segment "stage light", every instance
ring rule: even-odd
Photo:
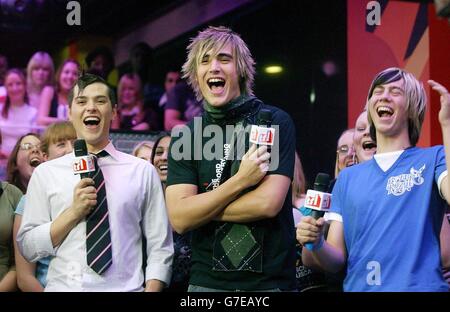
[[[271,66],[266,66],[264,69],[264,71],[266,74],[273,75],[279,74],[283,72],[283,67],[279,65],[269,65]]]

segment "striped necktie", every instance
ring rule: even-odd
[[[97,158],[109,155],[106,151],[103,151],[94,156],[95,171],[92,173],[91,177],[94,181],[97,195],[97,205],[86,218],[86,241],[87,263],[93,270],[99,274],[101,274],[107,270],[112,263],[112,254],[108,207],[107,204],[105,183],[102,171],[99,167],[97,162]]]

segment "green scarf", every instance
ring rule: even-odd
[[[242,94],[225,105],[218,107],[213,106],[205,100],[203,102],[203,107],[206,113],[206,115],[211,121],[215,123],[224,124],[233,123],[234,120],[241,118],[248,114],[252,112],[255,105],[255,97]]]

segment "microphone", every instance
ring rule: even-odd
[[[271,128],[272,118],[272,112],[267,109],[261,109],[258,114],[257,121],[257,125],[252,125],[249,140],[250,142],[256,144],[258,148],[262,145],[266,145],[269,153],[271,152],[271,147],[274,143],[275,132],[275,128]]]
[[[330,181],[330,176],[325,173],[318,173],[315,180],[313,190],[308,190],[306,195],[304,207],[300,210],[304,216],[311,216],[316,220],[323,216],[325,212],[329,211],[331,204],[331,195],[332,194],[328,193]],[[313,250],[313,244],[311,243],[304,244],[308,250]]]
[[[89,174],[95,171],[95,166],[93,158],[88,153],[86,143],[84,139],[77,139],[74,143],[75,161],[74,159],[73,168],[74,174],[80,174],[81,179],[90,177]]]

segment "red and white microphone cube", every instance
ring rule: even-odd
[[[76,157],[73,164],[73,168],[74,174],[78,174],[91,172],[95,171],[95,165],[92,156],[86,155],[87,156]]]
[[[331,195],[332,194],[313,190],[308,190],[306,195],[304,207],[316,210],[324,211],[328,211],[330,209],[331,205]]]
[[[274,143],[275,132],[275,128],[263,127],[255,125],[252,125],[250,135],[250,142],[259,145],[273,145]]]

